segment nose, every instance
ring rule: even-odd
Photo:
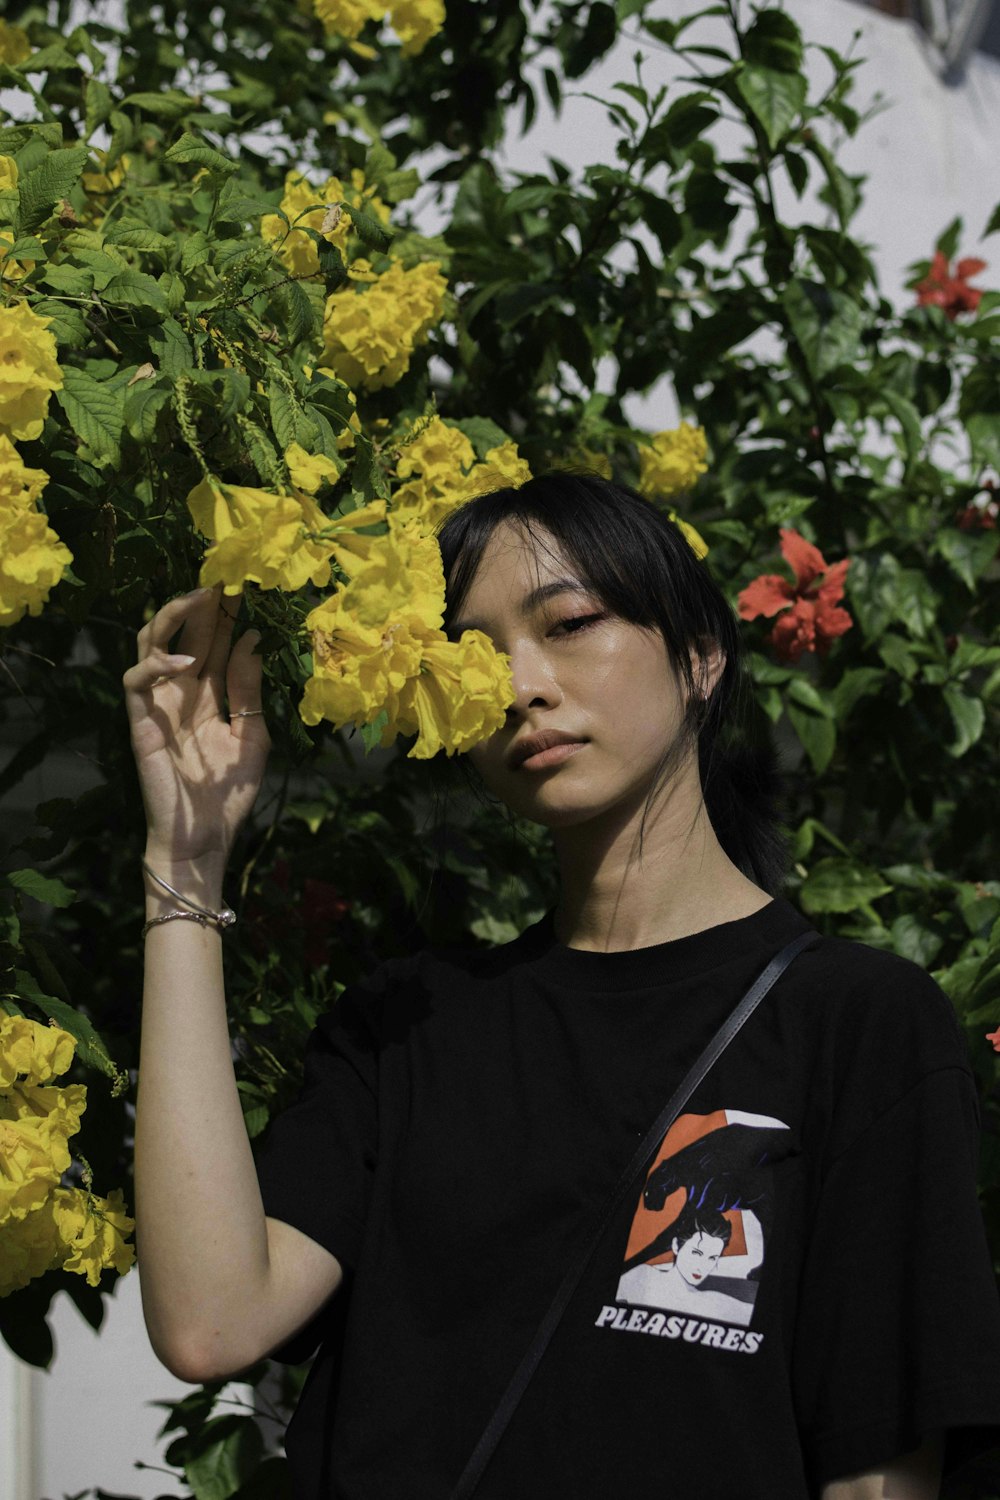
[[[508,718],[523,717],[531,708],[544,709],[555,707],[561,702],[561,692],[543,655],[527,643],[513,644],[510,650],[510,656],[514,701],[507,710]]]

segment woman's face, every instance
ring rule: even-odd
[[[689,1285],[697,1289],[714,1272],[725,1249],[725,1243],[721,1237],[715,1237],[699,1231],[679,1246],[676,1237],[672,1242],[675,1255],[675,1268]]]
[[[615,808],[641,807],[665,748],[674,741],[684,716],[683,682],[671,667],[661,633],[612,617],[562,556],[554,539],[542,530],[536,543],[508,523],[495,530],[449,634],[456,639],[464,628],[481,628],[499,649],[510,655],[515,696],[505,726],[467,753],[488,788],[518,815],[552,827],[570,826]],[[540,735],[556,736],[563,742],[523,759],[528,738]]]

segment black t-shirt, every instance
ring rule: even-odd
[[[850,940],[825,938],[798,955],[694,1093],[603,1239],[480,1484],[476,1500],[528,1495],[618,1500],[652,1490],[670,1500],[808,1500],[824,1481],[892,1461],[939,1427],[947,1430],[946,1471],[1000,1442],[1000,1306],[976,1190],[980,1109],[964,1039],[947,996],[915,963]],[[554,940],[551,915],[493,951],[427,952],[383,965],[367,983],[349,988],[310,1038],[302,1096],[272,1123],[257,1162],[266,1214],[299,1228],[341,1260],[347,1279],[318,1320],[278,1356],[303,1358],[323,1338],[286,1440],[298,1500],[446,1500],[561,1281],[638,1142],[702,1049],[772,955],[810,924],[782,897],[749,916],[653,947],[609,954],[571,949]]]

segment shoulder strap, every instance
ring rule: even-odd
[[[659,1146],[672,1123],[703,1078],[781,974],[802,949],[822,936],[812,927],[786,944],[764,969],[720,1027],[647,1132],[615,1186],[595,1231],[583,1252],[570,1267],[532,1341],[484,1431],[449,1500],[466,1500],[472,1495],[538,1364],[601,1238],[642,1166]]]

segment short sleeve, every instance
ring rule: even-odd
[[[817,1491],[827,1481],[878,1467],[915,1448],[935,1429],[946,1430],[945,1480],[973,1459],[981,1461],[994,1448],[1000,1466],[1000,1303],[976,1187],[979,1146],[979,1110],[974,1079],[967,1067],[945,1066],[923,1076],[877,1118],[827,1167],[803,1271],[794,1339],[794,1385],[798,1420],[810,1479]]]
[[[271,1122],[255,1159],[265,1215],[292,1225],[334,1255],[348,1271],[356,1268],[366,1218],[371,1183],[377,1159],[379,1046],[381,999],[378,986],[357,985],[346,989],[310,1035],[305,1052],[303,1081],[298,1097]]]

